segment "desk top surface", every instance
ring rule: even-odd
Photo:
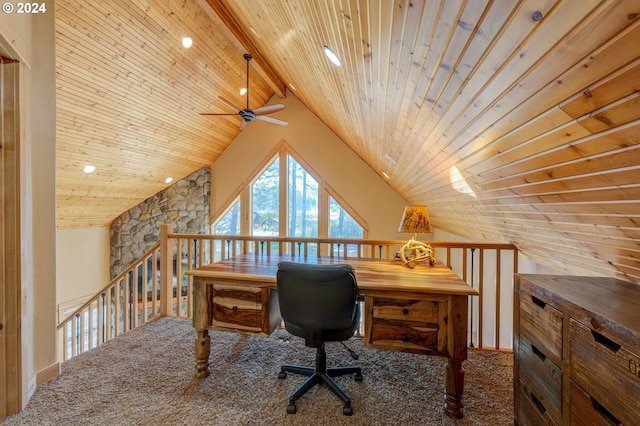
[[[346,263],[352,265],[355,271],[359,291],[405,291],[436,294],[459,295],[478,295],[477,291],[459,277],[450,269],[439,261],[433,267],[425,263],[420,263],[412,270],[401,263],[383,259],[343,258],[318,257],[314,256],[266,255],[245,254],[211,264],[187,272],[187,274],[197,277],[214,278],[228,280],[236,280],[251,281],[258,285],[271,286],[275,287],[276,281],[277,266],[279,262],[284,261],[317,264],[337,264]]]

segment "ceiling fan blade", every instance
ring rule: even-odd
[[[285,126],[289,123],[288,122],[271,117],[265,116],[256,116],[255,119],[261,121],[269,123],[278,125]]]
[[[235,113],[199,113],[200,115],[207,116],[236,116],[239,114]]]
[[[234,104],[223,97],[221,96],[218,97],[218,98],[229,106],[233,108],[237,111],[239,112],[242,108],[239,107],[235,105]]]
[[[242,121],[241,119],[240,130],[241,131],[245,129],[243,128],[246,128],[249,123],[250,122],[248,122],[243,119]]]
[[[285,109],[285,105],[281,104],[277,104],[273,105],[270,105],[258,108],[254,110],[252,111],[254,111],[256,115],[263,115],[273,113]]]

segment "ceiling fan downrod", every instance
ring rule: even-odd
[[[246,52],[243,56],[247,63],[246,68],[246,90],[247,88],[246,98],[247,102],[246,103],[246,109],[249,110],[249,96],[250,98],[249,89],[249,63],[252,59],[252,55]],[[255,116],[251,118],[255,118]],[[246,120],[249,121],[251,120]]]

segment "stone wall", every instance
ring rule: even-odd
[[[159,229],[161,224],[171,224],[175,233],[196,233],[207,234],[211,232],[209,227],[210,219],[209,199],[210,195],[210,169],[206,167],[198,170],[124,213],[113,222],[110,228],[110,264],[111,280],[118,275],[159,241]]]

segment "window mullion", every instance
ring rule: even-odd
[[[279,173],[280,177],[279,182],[279,236],[287,236],[288,214],[288,169],[287,152],[283,147],[279,152],[280,161],[279,162]],[[282,251],[282,247],[280,247],[281,253]]]
[[[319,238],[328,238],[329,232],[328,233],[329,225],[329,194],[324,185],[320,184],[318,191],[319,195],[318,206],[318,234]]]
[[[240,197],[240,209],[241,213],[240,228],[240,235],[251,235],[251,217],[250,213],[252,210],[251,185],[246,185],[242,191]]]

